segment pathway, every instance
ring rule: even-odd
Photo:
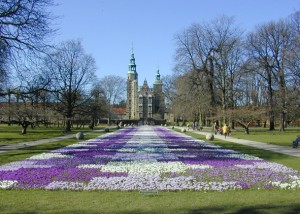
[[[33,146],[44,144],[48,143],[53,142],[59,141],[67,139],[74,138],[76,137],[76,134],[68,134],[70,135],[66,135],[52,138],[38,140],[26,142],[19,143],[15,144],[5,145],[0,147],[0,153],[8,152],[8,151],[20,149]],[[96,130],[92,132],[100,132],[105,131],[103,130]],[[84,133],[87,134],[92,133],[90,132]]]
[[[233,137],[228,137],[225,139],[226,138],[222,135],[215,135],[213,136],[217,139],[221,139],[221,140],[235,143],[248,146],[266,150],[275,152],[279,153],[296,157],[300,157],[300,153],[298,149],[292,148],[292,146],[288,147],[289,146],[279,146],[271,144],[264,143],[255,141],[248,140],[235,138]],[[198,134],[207,136],[206,135],[210,133],[208,132],[192,130],[189,130],[189,131]],[[181,129],[183,128],[181,127],[175,127]]]

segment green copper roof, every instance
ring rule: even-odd
[[[129,66],[128,70],[128,73],[136,73],[136,67],[134,54],[132,51],[130,61],[128,68]]]
[[[155,79],[154,84],[162,84],[162,81],[160,79],[160,73],[158,68],[156,75],[156,81]]]

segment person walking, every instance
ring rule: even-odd
[[[223,133],[225,137],[225,140],[228,135],[229,133],[229,128],[226,123],[225,123],[222,129],[223,129]]]
[[[218,128],[218,123],[216,121],[214,124],[214,129],[215,135],[217,135],[219,127]]]

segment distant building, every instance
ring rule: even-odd
[[[121,107],[113,107],[111,111],[111,115],[112,113],[111,118],[113,120],[122,120],[126,119],[126,109]]]
[[[127,97],[126,110],[128,119],[133,120],[151,121],[152,120],[164,120],[164,108],[165,110],[164,97],[162,91],[163,82],[160,79],[160,75],[159,70],[157,70],[156,79],[154,83],[152,88],[148,86],[147,80],[145,78],[143,85],[141,86],[138,85],[138,74],[136,68],[134,53],[131,53],[131,55],[128,72],[127,85]]]

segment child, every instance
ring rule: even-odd
[[[228,135],[229,133],[229,128],[226,123],[223,127],[223,133],[225,137],[225,140]]]

